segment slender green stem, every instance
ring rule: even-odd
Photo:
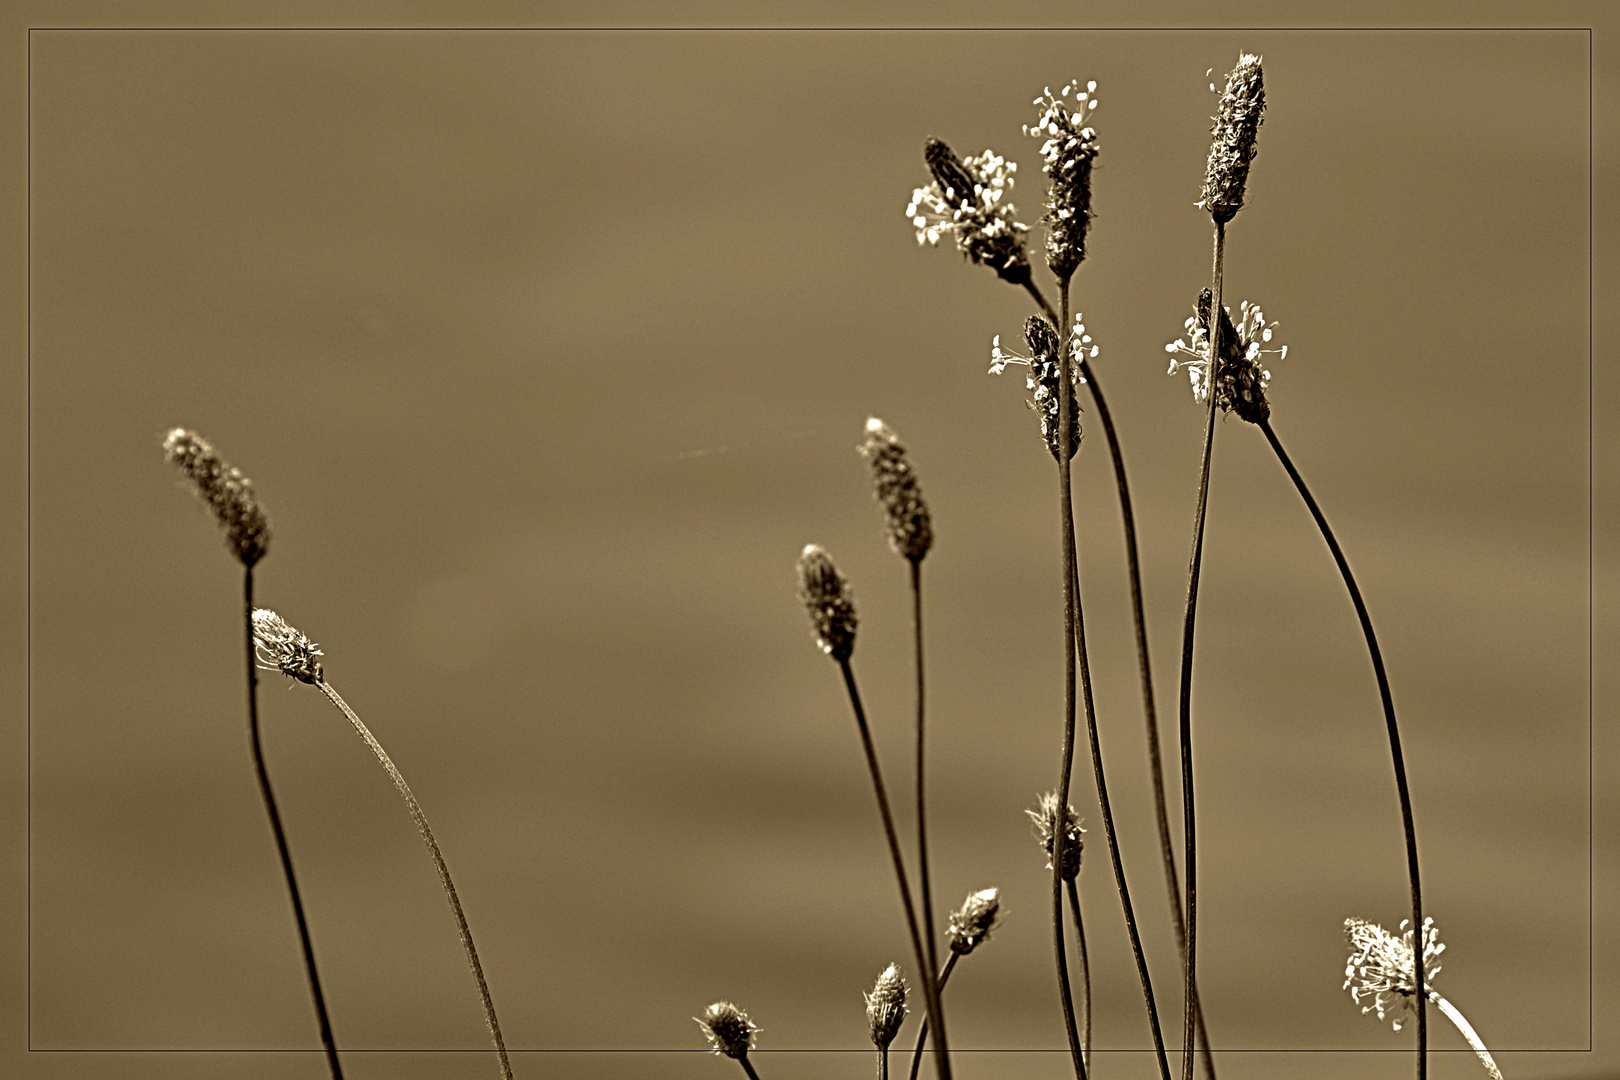
[[[1184,1025],[1181,1080],[1191,1080],[1194,1051],[1194,1019],[1198,999],[1196,991],[1196,844],[1190,714],[1192,669],[1197,598],[1205,523],[1216,406],[1216,380],[1220,350],[1225,222],[1215,222],[1212,304],[1210,315],[1210,359],[1206,375],[1207,415],[1189,571],[1182,646],[1179,706],[1179,727],[1184,813],[1184,859],[1186,870],[1186,945],[1184,959]]]
[[[926,964],[926,952],[918,925],[905,868],[885,786],[851,665],[847,658],[842,658],[839,663],[861,738],[893,863],[918,971],[931,971]],[[932,980],[924,978],[923,983],[927,1014],[936,1032],[934,1051],[938,1080],[951,1080],[947,1033],[936,987]]]
[[[758,1074],[748,1059],[746,1054],[738,1059],[747,1076],[752,1080],[759,1080]]]
[[[1092,992],[1087,944],[1076,880],[1067,881],[1067,892],[1072,921],[1074,925],[1080,961],[1083,998],[1082,1017],[1082,1042],[1083,1054],[1088,1070],[1091,1064],[1092,1024]]]
[[[1054,813],[1051,861],[1051,906],[1055,962],[1065,1025],[1076,1075],[1081,1080],[1086,1076],[1084,1057],[1075,1018],[1065,952],[1063,917],[1063,871],[1067,836],[1066,815],[1073,762],[1076,702],[1076,627],[1078,604],[1071,478],[1071,425],[1075,407],[1069,370],[1069,351],[1067,330],[1068,280],[1059,283],[1061,316],[1055,327],[1059,353],[1051,359],[1058,372],[1059,406],[1058,465],[1065,629],[1064,721],[1061,769]]]
[[[384,749],[357,715],[329,683],[322,679],[315,684],[348,719],[388,774],[403,799],[429,851],[456,921],[461,940],[480,995],[484,1015],[498,1053],[503,1080],[511,1080],[512,1075],[508,1057],[493,1004],[468,924],[444,858],[421,809],[409,786]]]
[[[926,1016],[919,1029],[909,1071],[909,1080],[917,1080],[923,1048],[926,1044],[929,1029]],[[959,957],[958,953],[952,951],[938,975],[935,985],[937,994],[941,995]]]
[[[1448,1000],[1429,989],[1427,994],[1454,1024],[1474,1051],[1493,1080],[1503,1080],[1502,1075],[1488,1050],[1475,1031],[1462,1014]]]
[[[252,613],[254,609],[252,566],[244,569],[244,606],[249,723],[252,754],[260,790],[273,833],[291,900],[306,970],[326,1058],[333,1080],[342,1080],[343,1074],[338,1057],[295,872],[262,751],[256,696],[257,681]]]
[[[916,813],[918,836],[918,864],[922,904],[921,915],[922,926],[925,930],[927,965],[923,970],[934,971],[938,966],[936,937],[931,892],[931,880],[928,851],[925,787],[925,691],[921,575],[921,560],[910,560],[914,627],[916,684],[916,754],[915,767]]]
[[[1414,986],[1423,984],[1423,926],[1419,864],[1411,801],[1391,689],[1370,617],[1347,561],[1327,521],[1300,474],[1285,451],[1267,419],[1263,419],[1259,425],[1312,515],[1335,561],[1354,605],[1364,636],[1377,681],[1386,724],[1404,828],[1410,888],[1414,945]],[[1417,1076],[1421,1080],[1426,1078],[1427,1019],[1424,994],[1417,996],[1418,1039]]]

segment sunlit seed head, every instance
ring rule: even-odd
[[[259,666],[266,670],[278,670],[292,678],[313,685],[321,683],[323,679],[323,669],[316,657],[324,655],[318,645],[287,623],[275,611],[260,608],[253,611],[252,616],[255,656]]]
[[[162,445],[167,459],[178,467],[192,483],[197,493],[208,505],[226,536],[227,545],[244,566],[250,568],[266,554],[270,535],[267,517],[257,501],[251,481],[221,458],[210,443],[195,431],[176,428],[169,431]]]
[[[871,1038],[875,1046],[886,1050],[896,1036],[908,1010],[906,1001],[908,989],[897,964],[891,963],[880,973],[872,990],[864,994]]]
[[[701,1017],[694,1018],[706,1036],[713,1053],[741,1060],[755,1045],[755,1036],[760,1029],[753,1023],[745,1012],[730,1002],[720,1001],[708,1006]]]

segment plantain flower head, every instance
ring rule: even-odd
[[[928,186],[915,189],[905,214],[915,228],[918,244],[937,245],[941,237],[950,234],[959,250],[974,263],[990,266],[1002,279],[1018,286],[1031,282],[1025,239],[1029,228],[1017,220],[1015,207],[1007,196],[1012,192],[1017,165],[987,149],[983,154],[962,159],[943,141],[931,138],[925,142],[925,160],[934,179]]]
[[[1032,820],[1038,841],[1047,855],[1047,869],[1052,869],[1053,842],[1058,832],[1058,799],[1055,791],[1040,795],[1037,809],[1024,811]],[[1080,820],[1071,805],[1065,807],[1063,831],[1063,856],[1062,878],[1071,882],[1077,877],[1081,867],[1084,829],[1080,826]]]
[[[1286,359],[1287,345],[1269,349],[1277,323],[1267,321],[1259,306],[1243,300],[1238,321],[1235,326],[1226,307],[1221,312],[1221,359],[1213,383],[1218,407],[1238,414],[1241,418],[1257,424],[1269,417],[1269,404],[1264,396],[1272,374],[1263,365],[1266,354]],[[1211,292],[1206,287],[1201,292],[1193,315],[1184,322],[1186,336],[1164,346],[1171,359],[1168,374],[1187,371],[1196,402],[1207,403],[1210,390],[1210,326]]]
[[[993,338],[990,374],[999,375],[1010,365],[1027,366],[1030,370],[1025,385],[1033,394],[1025,403],[1040,417],[1040,433],[1054,459],[1060,456],[1060,422],[1061,412],[1057,334],[1045,317],[1029,316],[1025,325],[1025,341],[1031,353],[1027,356],[1002,346],[999,334]],[[1069,373],[1072,393],[1077,395],[1077,387],[1087,381],[1080,372],[1080,363],[1097,356],[1100,350],[1086,331],[1082,313],[1077,313],[1069,342]],[[1082,432],[1078,416],[1080,409],[1076,395],[1071,401],[1069,454],[1071,459],[1079,448]]]
[[[720,1001],[708,1006],[702,1017],[694,1018],[702,1029],[714,1053],[741,1060],[755,1047],[755,1035],[760,1029],[754,1025],[745,1012],[730,1002]]]
[[[323,679],[322,665],[315,658],[324,654],[316,644],[286,622],[275,611],[260,608],[252,611],[252,621],[255,653],[258,666],[266,670],[278,670],[292,678],[313,685],[319,684]]]
[[[1061,280],[1069,279],[1085,257],[1085,241],[1091,217],[1091,173],[1099,149],[1095,131],[1086,124],[1097,103],[1095,96],[1096,82],[1065,84],[1056,96],[1047,87],[1042,97],[1033,100],[1042,113],[1036,125],[1023,127],[1026,134],[1045,139],[1041,148],[1043,171],[1050,179],[1045,213],[1042,220],[1047,227],[1046,248],[1049,269]],[[1077,95],[1071,104],[1069,94]]]
[[[1260,56],[1244,53],[1228,76],[1212,129],[1212,142],[1201,199],[1196,205],[1210,212],[1215,223],[1229,222],[1243,206],[1250,163],[1257,154],[1257,134],[1265,109],[1262,63]]]
[[[815,544],[806,545],[797,563],[800,596],[806,606],[819,644],[823,651],[839,662],[848,660],[852,653],[857,625],[852,593],[847,580],[838,570],[825,550]]]
[[[969,895],[963,905],[949,917],[946,935],[952,951],[959,955],[967,955],[986,940],[998,922],[1001,914],[998,888],[991,887]]]
[[[886,1050],[896,1036],[907,1013],[907,986],[896,964],[892,963],[879,975],[871,992],[864,994],[871,1037],[874,1044],[879,1050]]]
[[[245,567],[250,568],[266,554],[270,535],[267,517],[255,498],[251,481],[222,459],[209,442],[194,431],[175,427],[168,433],[162,445],[167,459],[178,467],[194,485],[198,494],[209,506],[226,535],[227,545]]]
[[[1414,944],[1409,920],[1401,921],[1403,936],[1398,938],[1381,927],[1356,918],[1349,918],[1344,925],[1351,952],[1346,967],[1344,988],[1350,991],[1353,1001],[1360,1005],[1364,997],[1372,1000],[1361,1009],[1363,1014],[1375,1010],[1379,1020],[1391,1019],[1393,1030],[1399,1031],[1408,1016],[1415,1015]],[[1433,997],[1431,982],[1441,969],[1437,959],[1446,947],[1438,941],[1438,934],[1432,919],[1425,917],[1423,935],[1424,991]]]
[[[857,448],[871,468],[875,497],[884,509],[891,549],[914,563],[920,563],[931,547],[932,535],[930,514],[905,448],[891,428],[878,418],[872,416],[867,423],[865,441]]]

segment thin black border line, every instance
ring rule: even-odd
[[[1592,636],[1592,430],[1594,426],[1594,380],[1592,374],[1592,306],[1594,295],[1592,164],[1592,41],[1597,32],[1590,26],[1219,26],[1104,26],[1095,29],[1076,26],[704,26],[29,26],[26,71],[26,191],[28,287],[26,291],[26,424],[28,447],[26,574],[23,605],[26,612],[26,754],[28,758],[26,825],[26,924],[28,928],[28,985],[26,1053],[36,1054],[310,1054],[320,1049],[196,1049],[34,1048],[34,528],[34,469],[34,186],[34,31],[77,32],[320,32],[860,32],[1085,32],[1158,32],[1324,34],[1339,32],[1584,32],[1586,36],[1586,1048],[1498,1049],[1499,1054],[1579,1054],[1592,1051],[1592,927],[1595,921],[1592,900]],[[540,1049],[512,1049],[513,1054],[706,1054],[709,1049]],[[1410,1049],[1254,1049],[1222,1048],[1229,1054],[1386,1054]],[[345,1054],[482,1054],[489,1049],[345,1049]],[[1060,1049],[960,1049],[965,1054],[1047,1054]],[[855,1049],[775,1049],[786,1054],[844,1054]],[[1099,1050],[1134,1055],[1138,1049]]]

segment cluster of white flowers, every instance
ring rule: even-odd
[[[942,236],[952,235],[960,251],[969,252],[974,243],[1009,237],[1021,245],[1029,229],[1016,219],[1016,209],[1007,197],[1013,188],[1017,165],[987,149],[983,154],[962,159],[962,163],[974,185],[973,192],[943,191],[938,180],[915,190],[905,212],[915,227],[918,243],[936,245]]]
[[[1083,313],[1076,313],[1075,324],[1071,329],[1070,342],[1071,357],[1078,359],[1096,358],[1101,350],[1094,344],[1083,322]],[[1032,366],[1030,358],[1001,345],[1000,336],[995,334],[992,343],[992,361],[987,373],[994,375],[1001,375],[1008,365]],[[1075,386],[1083,385],[1086,381],[1076,367],[1072,371]],[[1032,391],[1038,390],[1033,372],[1027,380],[1026,387]]]
[[[1389,1013],[1393,1029],[1399,1031],[1407,1015],[1415,1015],[1414,956],[1413,934],[1408,920],[1401,921],[1402,937],[1398,938],[1378,925],[1351,917],[1345,921],[1345,930],[1352,950],[1347,964],[1344,988],[1350,991],[1353,1001],[1360,1004],[1364,996],[1372,998],[1371,1003],[1362,1007],[1363,1014],[1374,1010],[1381,1022]],[[1430,983],[1441,969],[1437,959],[1446,947],[1438,941],[1438,933],[1432,919],[1425,917],[1423,931],[1423,959],[1425,992],[1434,997]]]
[[[1079,81],[1075,80],[1063,86],[1059,94],[1054,95],[1048,86],[1042,96],[1033,100],[1033,104],[1042,110],[1042,115],[1035,125],[1023,125],[1025,135],[1047,138],[1040,151],[1043,159],[1043,172],[1051,176],[1075,165],[1077,153],[1089,149],[1094,156],[1096,133],[1086,124],[1098,103],[1093,95],[1097,87],[1095,81],[1086,82],[1084,91],[1079,89]],[[1079,90],[1074,103],[1070,105],[1069,94]]]
[[[1286,358],[1287,345],[1274,349],[1265,348],[1272,340],[1276,322],[1267,323],[1260,307],[1243,300],[1240,304],[1240,316],[1235,326],[1236,342],[1223,342],[1224,361],[1229,364],[1235,361],[1251,367],[1254,378],[1262,392],[1268,387],[1271,374],[1260,364],[1263,354],[1276,354],[1280,360]],[[1175,375],[1180,370],[1187,370],[1195,400],[1200,403],[1207,402],[1210,389],[1210,347],[1209,332],[1196,313],[1183,323],[1188,336],[1165,345],[1165,351],[1172,356],[1167,374]],[[1217,401],[1224,408],[1232,408],[1232,401]]]

